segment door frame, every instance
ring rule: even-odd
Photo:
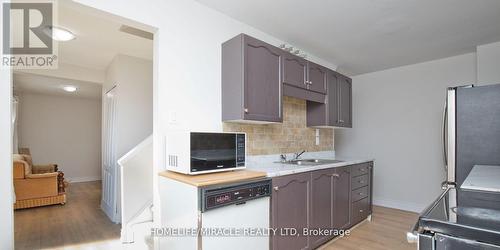
[[[12,161],[13,133],[11,123],[11,119],[12,111],[11,106],[13,91],[13,69],[0,67],[0,138],[9,138],[6,140],[0,140],[0,166],[12,166]],[[160,148],[164,145],[164,141],[159,139],[160,132],[158,115],[159,113],[158,101],[159,97],[158,90],[159,89],[158,76],[159,69],[158,65],[159,57],[158,53],[159,49],[159,42],[158,40],[159,28],[149,25],[130,17],[114,14],[114,13],[103,9],[95,8],[89,5],[79,2],[74,2],[84,8],[91,8],[98,12],[106,14],[120,20],[127,20],[131,22],[140,24],[151,28],[150,32],[153,33],[153,127],[153,161],[158,164],[161,160],[160,154]],[[0,204],[0,232],[0,249],[14,249],[15,238],[14,237],[14,211],[13,206],[14,202],[13,191],[13,168],[9,168],[12,170],[0,175],[0,195],[5,198]],[[156,190],[157,180],[154,179],[152,186],[154,195],[158,195]],[[3,19],[3,5],[0,4],[0,19]],[[158,249],[157,239],[155,237],[155,249]],[[159,218],[159,214],[153,217],[156,222]],[[3,39],[0,39],[0,47],[3,47]]]

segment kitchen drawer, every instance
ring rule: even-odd
[[[361,187],[367,186],[369,181],[369,175],[360,175],[362,176],[353,177],[352,179],[351,190],[353,190],[357,189]]]
[[[362,164],[358,164],[351,167],[351,173],[352,177],[354,177],[367,174],[369,171],[369,163],[364,163]]]
[[[368,186],[365,186],[352,191],[352,196],[351,194],[352,200],[352,202],[355,202],[365,198],[368,197],[369,190]]]
[[[358,223],[367,218],[370,212],[369,211],[369,201],[368,197],[363,199],[352,203],[352,219],[353,225]]]

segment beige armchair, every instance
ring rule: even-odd
[[[57,171],[57,165],[53,164],[47,165],[33,165],[32,160],[30,155],[15,154],[13,157],[13,168],[14,187],[16,198],[16,202],[13,207],[17,209],[41,206],[56,204],[65,204],[66,202],[64,175],[62,172]]]

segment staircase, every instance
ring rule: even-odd
[[[150,230],[153,224],[153,137],[149,136],[117,161],[120,167],[121,199],[121,221],[122,225],[121,236],[122,243],[133,245],[133,249],[152,249],[152,241],[150,238]]]

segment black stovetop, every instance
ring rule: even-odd
[[[459,202],[463,200],[466,201],[467,196],[471,196],[483,195],[476,192],[472,193],[467,192],[463,192],[454,188],[448,188],[439,198],[439,199],[423,212],[419,219],[419,226],[420,230],[450,235],[493,244],[500,244],[500,208],[492,206],[483,206],[481,202],[474,203],[466,202]]]

